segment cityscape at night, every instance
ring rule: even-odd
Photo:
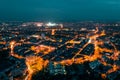
[[[103,0],[99,1],[95,0],[60,0],[50,0],[52,1],[46,0],[23,0],[19,1],[15,0],[11,1],[5,0],[1,0],[0,3],[0,80],[120,80],[120,14],[120,0]]]

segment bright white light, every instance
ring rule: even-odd
[[[50,26],[56,26],[57,24],[56,23],[52,23],[50,22],[45,25]]]
[[[92,41],[93,40],[89,39],[88,43],[91,43]]]
[[[39,35],[32,35],[32,37],[39,38]]]

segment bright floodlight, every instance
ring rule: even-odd
[[[58,25],[56,23],[52,23],[50,22],[45,25],[49,26],[53,26]]]

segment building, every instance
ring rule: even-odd
[[[49,65],[48,69],[50,74],[53,75],[59,75],[57,74],[65,75],[66,73],[65,66],[63,66],[60,64],[55,64],[52,62],[50,62]]]

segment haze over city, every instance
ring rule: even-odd
[[[3,21],[33,21],[42,20],[46,21],[50,20],[57,21],[88,21],[92,20],[105,21],[116,21],[120,20],[120,0],[0,0],[0,20]]]

